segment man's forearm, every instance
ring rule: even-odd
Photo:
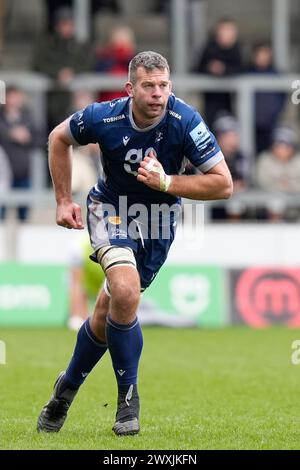
[[[197,200],[207,200],[226,199],[230,197],[232,193],[232,184],[231,179],[223,175],[208,173],[210,174],[198,175],[182,175],[178,176],[176,175],[172,176],[172,180],[169,188],[167,192],[172,195]]]
[[[54,130],[49,137],[49,167],[55,192],[56,201],[58,203],[71,201],[72,197],[71,187],[72,173],[71,146],[60,136],[58,131]]]

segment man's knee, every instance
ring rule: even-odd
[[[97,253],[97,258],[107,276],[108,281],[105,287],[106,294],[111,296],[112,303],[117,309],[129,311],[136,308],[140,299],[140,283],[138,271],[136,269],[136,262],[134,254],[131,248],[127,247],[122,247],[114,245],[108,245],[99,249]],[[126,269],[126,275],[124,272]]]
[[[123,281],[119,282],[111,283],[110,288],[112,302],[121,309],[129,309],[136,308],[139,302],[140,298],[140,288],[139,283],[132,285],[128,282]]]

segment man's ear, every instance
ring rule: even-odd
[[[128,96],[132,98],[133,96],[133,84],[130,82],[126,82],[125,87],[126,93],[127,91]]]
[[[171,79],[169,82],[169,94],[171,95],[172,94],[172,90],[173,86]]]

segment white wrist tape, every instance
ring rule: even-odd
[[[161,164],[157,161],[155,159],[151,159],[144,168],[148,171],[152,171],[158,173],[160,178],[160,191],[165,192],[168,190],[171,183],[172,177],[164,172],[164,170]]]
[[[168,191],[169,187],[171,183],[172,179],[171,175],[168,175],[164,173],[162,178],[160,174],[160,190],[164,192]]]

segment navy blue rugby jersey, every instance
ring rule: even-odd
[[[114,100],[110,102],[94,103],[70,117],[70,132],[75,144],[84,145],[91,143],[99,143],[104,175],[95,188],[103,200],[110,200],[122,195],[127,195],[129,203],[158,204],[166,203],[171,205],[181,200],[166,193],[154,190],[137,180],[137,172],[140,163],[152,149],[168,175],[181,174],[188,160],[205,173],[222,160],[223,156],[214,135],[208,129],[199,113],[193,108],[171,94],[165,112],[159,121],[149,127],[141,129],[135,124],[132,113],[132,103],[129,97]]]

